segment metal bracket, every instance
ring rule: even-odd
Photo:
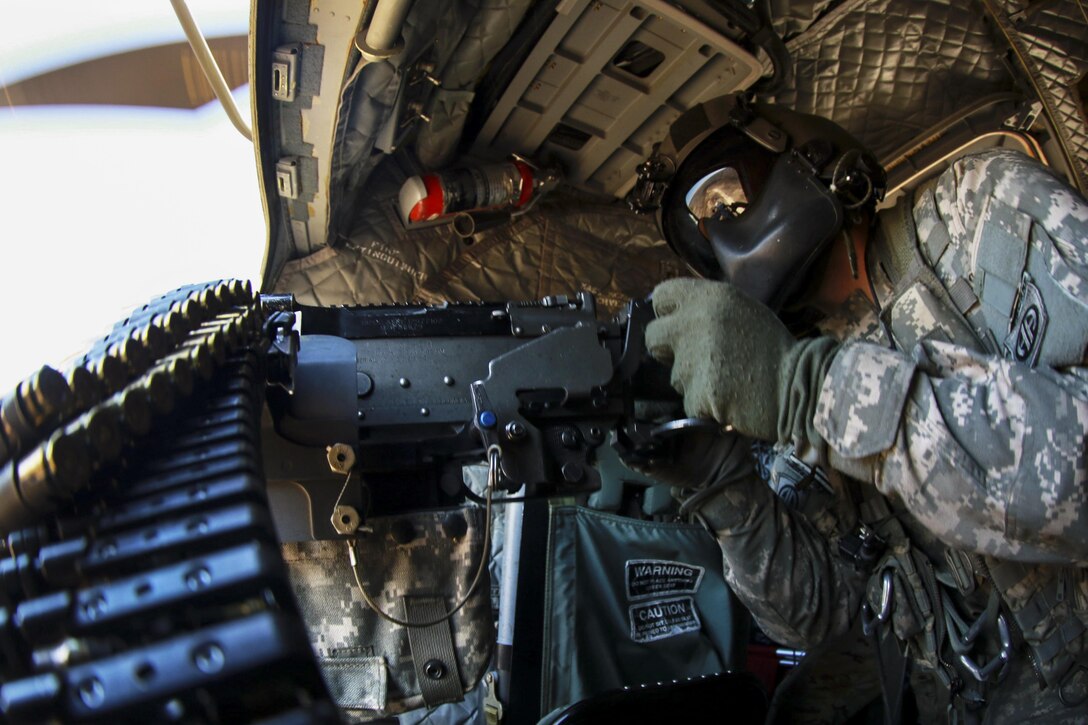
[[[302,45],[297,43],[278,47],[273,53],[272,59],[272,99],[283,102],[291,102],[295,100],[297,85],[299,60],[302,52]]]
[[[560,390],[563,399],[557,406],[588,404],[595,393],[608,385],[612,375],[612,355],[599,341],[595,324],[578,323],[575,327],[564,327],[550,332],[492,360],[489,365],[489,377],[471,384],[475,425],[486,446],[497,445],[503,450],[502,475],[513,488],[526,484],[528,493],[533,496],[538,485],[563,481],[579,490],[595,490],[599,485],[599,477],[594,469],[586,464],[586,446],[564,446],[558,430],[546,432],[520,414],[519,392]],[[517,443],[508,440],[506,428],[511,421],[517,424]],[[586,421],[595,426],[604,425],[603,421]]]
[[[1024,132],[1028,131],[1034,124],[1043,109],[1043,104],[1039,101],[1035,101],[1031,103],[1024,105],[1014,114],[1005,120],[1003,124],[1005,127],[1014,130]]]
[[[484,680],[486,688],[486,692],[483,706],[487,725],[497,725],[502,721],[504,713],[502,704],[497,695],[496,690],[497,678],[495,674],[490,672],[485,675]]]
[[[573,300],[565,295],[546,296],[538,303],[508,303],[506,311],[510,321],[512,335],[516,337],[540,337],[561,326],[570,327],[578,324],[597,325],[595,300],[591,294],[579,291]]]
[[[277,161],[275,168],[277,193],[281,198],[288,199],[297,199],[300,189],[298,167],[298,161],[296,157],[287,157]]]

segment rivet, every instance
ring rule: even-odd
[[[512,441],[516,441],[524,438],[527,432],[524,426],[520,423],[516,421],[511,421],[506,426],[505,430],[508,439]]]
[[[427,677],[433,680],[440,680],[446,676],[447,669],[444,663],[436,659],[432,659],[425,663],[424,668],[424,672]]]
[[[100,594],[96,594],[93,598],[83,604],[82,609],[85,617],[90,620],[95,620],[107,611],[107,606],[105,598]]]
[[[96,708],[103,704],[105,700],[105,688],[101,681],[95,677],[90,677],[79,684],[77,688],[80,699],[88,708]]]
[[[192,591],[197,591],[205,588],[211,584],[212,579],[211,574],[207,568],[203,567],[198,567],[185,574],[184,578],[187,588]]]
[[[206,674],[213,674],[220,671],[225,664],[225,654],[219,646],[213,643],[208,643],[198,647],[192,654],[192,659],[197,668]]]
[[[582,480],[584,476],[584,470],[580,464],[570,461],[569,461],[563,465],[561,471],[564,478],[567,482],[576,483]]]

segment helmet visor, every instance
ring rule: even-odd
[[[723,219],[739,216],[747,206],[749,201],[736,168],[726,167],[715,170],[704,176],[692,186],[685,196],[685,201],[688,211],[697,222],[708,218]]]

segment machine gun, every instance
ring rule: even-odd
[[[459,471],[466,462],[490,460],[498,487],[528,497],[587,493],[599,485],[593,455],[608,443],[630,456],[653,455],[655,434],[689,426],[691,421],[657,427],[636,417],[637,401],[676,401],[661,367],[646,363],[641,339],[651,308],[636,301],[613,321],[598,321],[592,296],[554,297],[532,303],[318,309],[296,305],[289,297],[255,297],[247,284],[221,282],[182,288],[137,309],[64,373],[45,367],[0,401],[0,532],[5,537],[0,565],[0,722],[122,722],[156,720],[204,722],[337,722],[338,714],[317,664],[277,542],[292,538],[349,538],[373,517],[457,503],[467,495]]]
[[[263,298],[271,313],[268,319],[271,425],[264,430],[266,465],[274,507],[282,479],[289,479],[305,490],[306,504],[291,500],[277,520],[301,538],[332,538],[353,533],[367,517],[451,504],[464,496],[461,469],[466,462],[484,461],[489,450],[497,454],[499,487],[529,497],[587,494],[599,488],[601,478],[593,465],[595,451],[611,442],[627,459],[653,456],[661,428],[636,419],[636,403],[650,402],[678,407],[678,397],[668,384],[668,371],[645,355],[642,336],[653,311],[647,301],[632,301],[613,321],[599,321],[593,295],[582,292],[572,297],[554,296],[535,302],[322,308],[299,306],[290,298]],[[360,474],[356,485],[339,489],[348,469]],[[309,522],[297,521],[299,509],[311,512]]]

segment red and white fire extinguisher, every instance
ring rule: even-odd
[[[399,209],[401,218],[407,228],[454,220],[457,215],[501,211],[517,214],[530,208],[538,197],[557,183],[558,175],[553,171],[539,169],[519,157],[507,162],[456,167],[440,172],[427,173],[409,178],[402,186],[399,195]]]

